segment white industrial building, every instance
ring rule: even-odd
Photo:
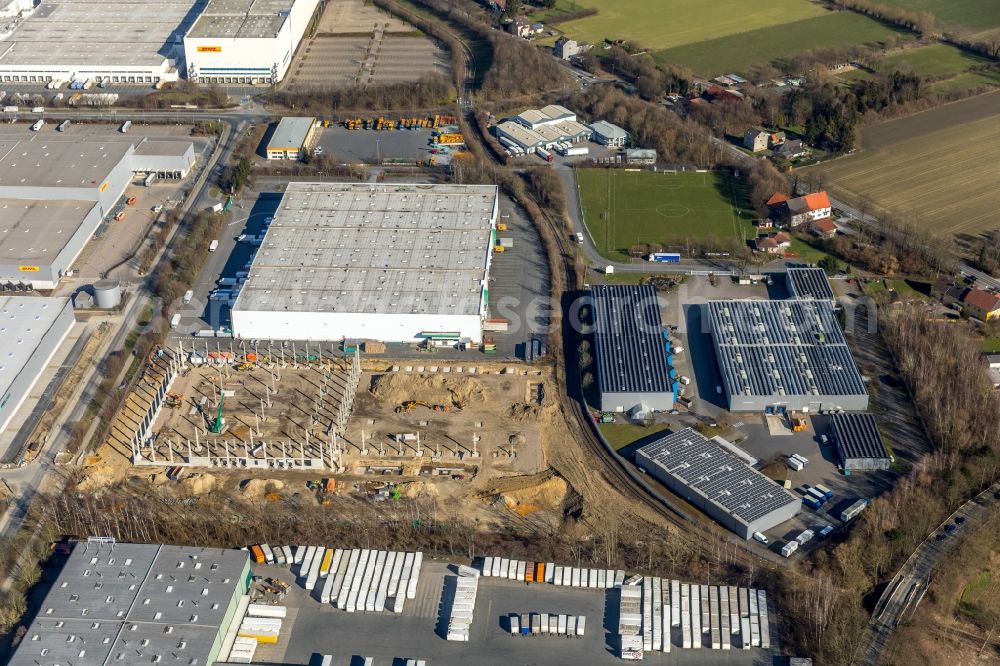
[[[610,147],[623,147],[628,144],[630,136],[628,132],[622,128],[606,121],[601,120],[588,125],[592,132],[594,141],[603,145]]]
[[[305,153],[311,146],[316,134],[315,130],[317,122],[315,117],[282,117],[275,129],[266,147],[266,157],[270,160],[297,160],[302,158]]]
[[[20,16],[31,12],[34,7],[34,0],[0,0],[0,19],[7,19]]]
[[[231,311],[233,334],[241,338],[331,340],[350,338],[411,342],[424,339],[479,342],[488,304],[488,284],[498,209],[498,194],[496,186],[437,184],[290,183],[256,254]]]
[[[564,142],[574,143],[589,140],[593,134],[589,127],[577,121],[576,114],[560,105],[549,105],[540,109],[530,109],[498,124],[494,131],[499,141],[507,147],[516,145],[527,153],[539,148],[547,149]]]
[[[183,56],[183,37],[195,15],[198,0],[104,0],[98,3],[87,0],[45,0],[31,11],[22,11],[6,23],[0,22],[0,82],[35,82],[83,80],[153,84],[178,80],[177,63]]]
[[[207,6],[184,37],[184,50],[188,78],[197,81],[212,81],[225,83],[273,84],[281,82],[290,66],[293,55],[319,4],[319,0],[209,0]]]
[[[116,543],[109,538],[92,538],[77,544],[43,600],[10,662],[10,666],[76,666],[158,664],[206,666],[226,661],[250,599],[248,595],[252,577],[248,552],[239,550],[162,545]]]
[[[0,353],[0,433],[6,428],[11,419],[28,396],[50,361],[75,323],[72,304],[69,298],[49,298],[22,296],[0,296],[0,339],[3,343]]]
[[[70,267],[103,220],[108,217],[136,173],[155,173],[162,178],[184,178],[196,160],[193,144],[188,141],[134,141],[118,134],[109,138],[53,134],[0,135],[0,283],[26,284],[36,289],[52,289]]]

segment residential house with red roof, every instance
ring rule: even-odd
[[[794,228],[806,223],[831,217],[832,207],[826,191],[822,191],[788,199],[779,210],[781,217],[790,227]]]
[[[996,294],[973,287],[964,295],[962,302],[963,304],[963,312],[966,316],[978,319],[982,321],[989,321],[995,319],[1000,319],[1000,297]]]
[[[818,237],[826,239],[833,238],[837,232],[837,225],[829,218],[824,218],[810,222],[810,229],[811,233]]]

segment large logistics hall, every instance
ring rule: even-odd
[[[317,8],[320,0],[209,0],[207,6],[184,37],[184,51],[188,78],[192,80],[225,83],[273,84],[281,81],[290,67],[293,55]]]
[[[163,545],[113,543],[112,539],[94,538],[77,544],[41,604],[11,660],[9,666],[135,664],[178,664],[202,666],[217,663],[236,637],[233,627],[247,607],[252,574],[247,551]]]
[[[202,3],[195,0],[45,0],[30,12],[23,12],[7,24],[13,29],[0,36],[0,82],[36,82],[82,80],[153,84],[178,80],[177,62],[183,57],[183,36],[197,15]]]
[[[597,379],[601,409],[605,411],[628,412],[667,411],[673,408],[678,388],[672,369],[655,289],[649,285],[594,285],[592,289],[595,351],[597,366]]]
[[[46,367],[76,322],[70,298],[46,298],[22,296],[0,296],[0,339],[4,343],[0,355],[0,433],[4,430],[20,406],[25,401]]]
[[[802,500],[752,467],[757,462],[734,446],[717,438],[710,440],[690,427],[661,438],[638,449],[635,458],[639,466],[674,492],[744,539],[748,539],[756,532],[764,532],[792,518],[801,511]]]
[[[435,184],[290,183],[249,269],[249,274],[230,313],[235,338],[324,340],[369,339],[391,342],[412,342],[425,339],[465,341],[479,344],[489,296],[488,285],[498,208],[498,191],[495,186]]]
[[[728,300],[709,302],[706,307],[728,409],[735,412],[764,411],[770,408],[809,412],[832,411],[866,411],[868,406],[868,394],[831,304],[825,300]]]
[[[195,163],[194,145],[189,141],[127,139],[120,135],[106,138],[51,134],[18,135],[0,133],[0,283],[30,286],[35,289],[53,289],[78,256],[104,219],[108,217],[136,173],[155,173],[166,178],[184,178]]]

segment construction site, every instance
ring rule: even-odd
[[[248,471],[270,482],[295,483],[302,472],[337,478],[324,485],[326,491],[347,486],[389,493],[395,484],[419,481],[419,488],[442,483],[452,489],[434,488],[435,496],[465,494],[474,480],[476,492],[500,477],[530,477],[532,486],[547,469],[542,443],[544,436],[539,418],[546,406],[543,369],[495,364],[394,365],[392,361],[361,358],[359,349],[330,343],[305,346],[260,344],[250,351],[231,345],[181,343],[173,350],[159,349],[151,355],[141,379],[116,419],[111,436],[88,461],[88,486],[101,487],[131,475],[165,472],[168,479],[201,478],[196,487],[206,491],[221,482],[246,483]]]

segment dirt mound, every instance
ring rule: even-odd
[[[568,483],[561,477],[548,473],[539,475],[511,477],[495,480],[493,489],[481,494],[485,498],[495,498],[499,496],[508,507],[523,516],[544,509],[556,510],[561,508],[570,491]]]
[[[201,495],[212,491],[216,485],[216,479],[213,475],[205,473],[190,475],[182,479],[181,484],[184,488],[194,495]]]
[[[509,419],[520,422],[523,421],[536,419],[542,410],[537,406],[522,402],[519,402],[512,405],[509,409],[507,415]]]
[[[240,491],[245,498],[263,498],[267,492],[284,489],[284,482],[272,479],[248,479],[240,482]]]
[[[405,498],[414,499],[423,496],[438,497],[440,493],[439,489],[433,484],[429,484],[422,481],[415,481],[409,483],[403,484],[399,486],[400,495]]]
[[[463,400],[469,404],[486,402],[488,398],[486,389],[480,381],[472,377],[460,377],[440,375],[416,375],[401,373],[392,373],[379,376],[374,382],[370,392],[380,401],[395,404],[400,404],[408,400],[419,400],[433,404],[451,404],[453,400]]]

